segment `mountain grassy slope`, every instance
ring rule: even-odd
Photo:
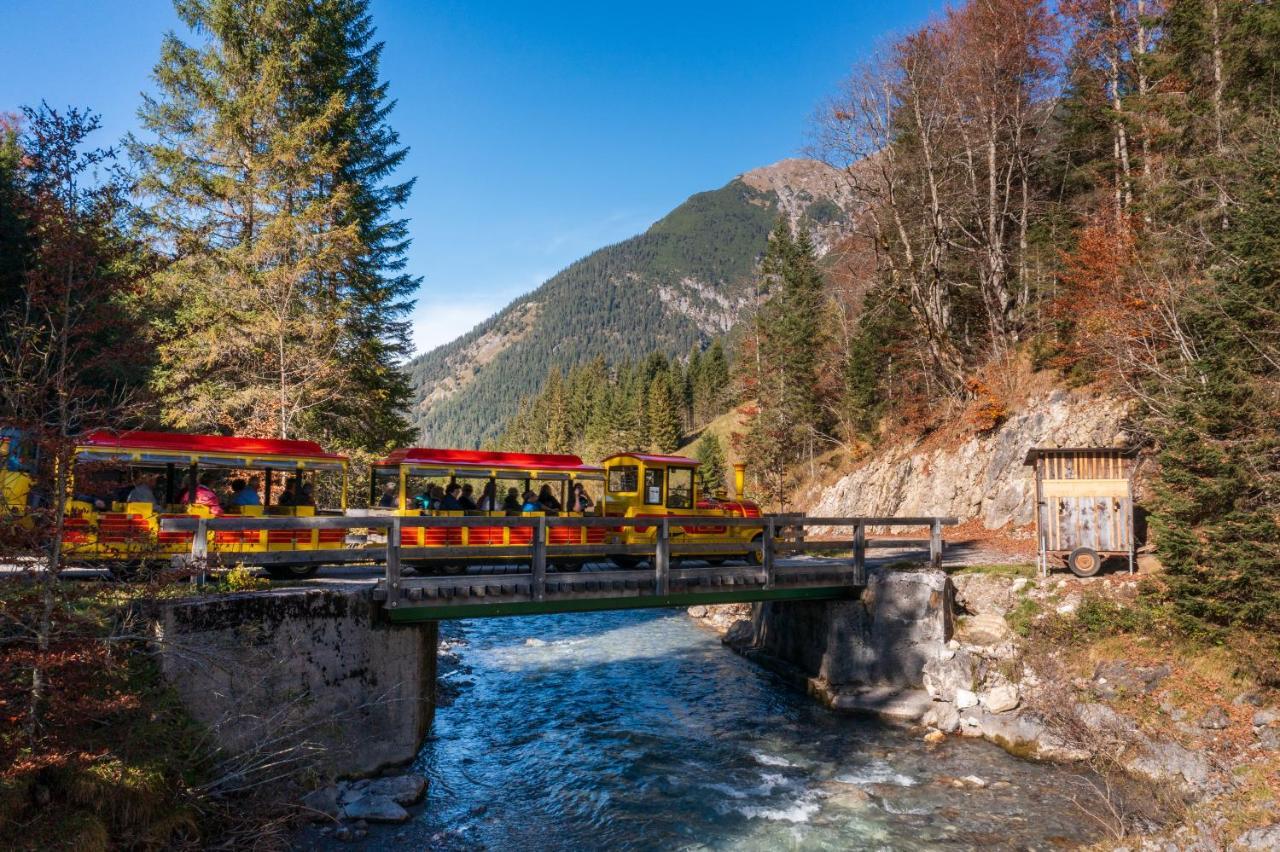
[[[475,447],[498,434],[522,397],[535,394],[552,368],[566,368],[602,355],[611,363],[640,358],[655,350],[674,356],[731,328],[750,302],[753,275],[770,230],[780,214],[824,234],[837,231],[845,219],[835,171],[815,161],[791,160],[738,177],[719,189],[696,194],[642,234],[597,251],[576,262],[455,341],[416,358],[407,367],[416,391],[412,418],[425,445]]]

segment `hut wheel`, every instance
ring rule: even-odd
[[[1079,577],[1091,577],[1097,574],[1102,566],[1102,559],[1096,551],[1088,547],[1078,547],[1069,554],[1068,565],[1073,574]]]

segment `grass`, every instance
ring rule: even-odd
[[[948,573],[955,575],[979,574],[1003,577],[1033,579],[1037,576],[1036,567],[1033,563],[993,563],[988,564],[961,565],[950,569]]]

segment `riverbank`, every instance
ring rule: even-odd
[[[1280,810],[1280,696],[1245,676],[1229,648],[1197,646],[1161,624],[1161,613],[1143,587],[1159,578],[1115,574],[1089,580],[1058,576],[1039,582],[1030,566],[991,566],[957,573],[948,579],[954,595],[954,628],[919,671],[919,685],[927,700],[918,714],[898,701],[889,715],[916,725],[917,735],[936,743],[955,738],[983,738],[1020,756],[1087,766],[1105,781],[1087,798],[1095,804],[1090,816],[1107,829],[1099,848],[1170,848],[1179,849],[1277,848],[1280,838],[1275,816]],[[841,693],[866,689],[829,680],[830,662],[824,656],[822,670],[795,653],[779,655],[761,639],[763,628],[779,616],[757,606],[746,621],[742,610],[714,614],[724,628],[726,644],[775,671],[783,672],[829,706],[838,707]],[[875,712],[874,705],[849,708]],[[823,654],[839,653],[825,644]],[[787,615],[794,631],[795,611]]]

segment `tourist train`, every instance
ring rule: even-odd
[[[742,497],[743,466],[734,466],[734,497],[703,493],[696,459],[624,451],[591,466],[575,455],[422,448],[402,448],[371,464],[368,480],[369,508],[347,509],[350,461],[313,442],[142,431],[114,432],[99,429],[83,435],[76,443],[61,544],[67,563],[108,568],[125,578],[148,566],[163,566],[192,553],[193,532],[161,530],[164,518],[304,518],[341,514],[460,517],[540,517],[695,518],[705,523],[669,526],[672,543],[700,544],[698,558],[716,564],[733,559],[758,560],[762,527],[716,524],[718,518],[761,518],[760,507]],[[428,572],[457,572],[471,565],[527,561],[537,526],[503,524],[442,527],[404,525],[399,532],[405,568]],[[337,528],[212,530],[206,545],[211,563],[259,565],[277,578],[304,578],[317,572],[317,551],[381,545],[376,540],[348,541],[348,530]],[[621,567],[634,567],[642,558],[626,552],[629,546],[653,544],[659,525],[597,525],[544,525],[547,546],[575,545],[572,555],[556,554],[551,570],[577,570],[585,563],[609,560]],[[21,432],[0,429],[0,490],[10,517],[27,517],[50,502],[33,487],[37,451]],[[493,553],[457,552],[457,548],[493,547]]]

